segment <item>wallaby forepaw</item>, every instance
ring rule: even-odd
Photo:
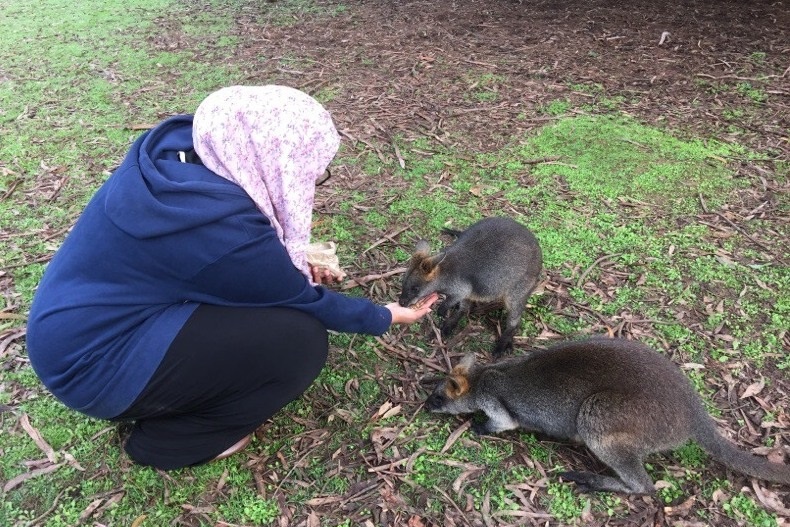
[[[471,431],[477,435],[486,435],[490,434],[487,423],[485,422],[473,422],[471,426]]]
[[[574,471],[567,471],[559,474],[564,480],[575,483],[578,490],[583,493],[589,493],[595,490],[593,481],[595,476],[591,473]]]
[[[512,339],[498,339],[492,352],[493,357],[499,357],[503,355],[512,351],[513,345]]]
[[[454,332],[458,324],[457,320],[448,322],[450,323],[446,322],[441,325],[441,334],[443,339],[449,338]]]

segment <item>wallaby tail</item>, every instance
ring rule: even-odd
[[[714,422],[706,413],[703,419],[699,419],[694,439],[711,457],[734,470],[759,479],[786,485],[790,485],[790,465],[769,462],[765,459],[741,450],[725,438],[717,431]]]

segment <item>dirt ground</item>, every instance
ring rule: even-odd
[[[772,95],[759,109],[753,107],[737,125],[750,133],[750,147],[788,152],[790,65],[790,10],[786,2],[629,2],[627,10],[612,2],[522,2],[502,0],[485,2],[347,2],[348,10],[314,25],[262,26],[240,17],[240,30],[253,33],[255,45],[240,50],[240,60],[268,57],[263,69],[250,70],[251,80],[272,74],[265,67],[279,57],[310,57],[316,63],[276,69],[277,76],[314,92],[335,84],[343,89],[330,106],[341,128],[363,130],[387,143],[387,134],[468,131],[468,147],[477,151],[496,148],[513,135],[542,124],[542,119],[517,119],[520,113],[533,116],[540,105],[561,97],[584,104],[592,95],[568,87],[572,84],[600,85],[609,97],[620,95],[626,99],[624,110],[642,119],[725,139],[743,140],[743,131],[732,137],[723,110],[744,107],[743,97],[733,90],[710,88],[716,86],[749,83]],[[475,79],[486,72],[507,80],[487,88],[497,91],[497,105],[481,108],[468,97]]]
[[[569,100],[574,108],[617,100],[617,108],[646,123],[669,128],[676,134],[742,143],[765,157],[764,163],[744,163],[738,169],[756,182],[732,206],[728,218],[712,215],[707,219],[722,229],[737,230],[750,211],[788,191],[786,184],[774,177],[775,161],[790,161],[790,5],[785,1],[633,1],[626,4],[604,0],[530,1],[505,0],[471,1],[350,0],[318,4],[335,13],[333,17],[294,17],[293,25],[267,23],[252,5],[235,11],[240,44],[232,61],[244,67],[250,82],[276,80],[314,93],[333,93],[328,105],[346,141],[361,154],[372,151],[387,165],[401,157],[392,137],[428,137],[462,152],[491,152],[555,118],[541,110],[557,99]],[[474,510],[447,497],[443,521],[429,518],[417,503],[404,501],[398,490],[404,484],[396,470],[354,483],[347,494],[312,500],[313,513],[307,518],[286,518],[286,524],[311,525],[321,517],[350,518],[353,524],[398,525],[556,525],[547,511],[526,501],[521,516],[494,519],[484,510]],[[583,515],[582,523],[593,525],[705,525],[695,511],[711,509],[718,525],[737,524],[717,512],[716,494],[707,502],[701,495],[669,508],[649,498],[631,498],[616,519],[594,511]],[[368,193],[373,206],[380,186],[397,183],[368,177],[349,168],[332,183]],[[743,240],[771,260],[788,262],[788,247],[763,241],[781,239],[777,233],[745,234]],[[591,320],[591,328],[631,336],[651,335],[649,320],[609,328],[606,322],[582,313]],[[790,491],[774,492],[755,486],[760,501],[784,516],[790,507]],[[166,48],[187,46],[176,20],[170,18],[154,44]],[[774,405],[788,399],[785,373],[762,372],[772,378],[777,395],[766,400],[764,410],[779,411]],[[560,454],[566,466],[597,466],[584,449],[566,449]],[[400,399],[411,402],[420,397],[407,363]],[[755,434],[742,433],[743,424],[722,422],[750,447],[760,446]],[[560,301],[569,284],[550,272],[547,285]],[[308,453],[321,425],[307,422],[315,431],[298,444]],[[352,478],[361,459],[337,459]],[[747,430],[761,425],[758,416],[742,411]],[[474,94],[484,90],[496,92],[495,101],[483,104]],[[604,280],[622,280],[603,263]],[[718,386],[722,403],[727,401],[728,386]],[[337,204],[331,197],[321,205],[329,210]],[[299,480],[301,470],[295,466],[289,476]],[[371,450],[369,466],[381,462]],[[778,218],[776,224],[787,226],[787,218]],[[723,469],[715,468],[718,477],[726,477]],[[261,480],[271,476],[261,467]],[[743,477],[736,484],[751,485]],[[784,353],[790,344],[785,336]]]

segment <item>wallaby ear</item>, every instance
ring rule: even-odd
[[[462,374],[457,374],[453,373],[447,380],[445,388],[445,392],[448,398],[452,399],[456,399],[467,393],[469,390],[469,382],[466,376]]]
[[[425,257],[419,260],[419,266],[420,272],[424,275],[426,279],[431,280],[432,278],[431,273],[436,269],[436,265],[433,259],[429,257]]]
[[[427,258],[430,254],[431,248],[430,250],[430,245],[428,241],[421,238],[417,243],[413,255],[416,258]]]
[[[452,370],[445,386],[446,395],[451,399],[455,399],[467,393],[470,389],[469,380],[467,376],[475,361],[475,357],[474,353],[467,353],[462,359]]]
[[[461,370],[465,374],[469,372],[475,364],[476,358],[475,353],[467,353],[456,366],[453,370],[457,369]]]

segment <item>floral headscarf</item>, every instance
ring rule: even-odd
[[[271,222],[295,266],[312,281],[305,253],[309,241],[316,180],[324,172],[339,148],[340,139],[329,113],[319,102],[299,90],[285,86],[269,85],[265,86],[234,86],[221,89],[209,95],[199,106],[194,116],[193,137],[195,151],[205,166],[215,173],[239,185],[250,197]]]

